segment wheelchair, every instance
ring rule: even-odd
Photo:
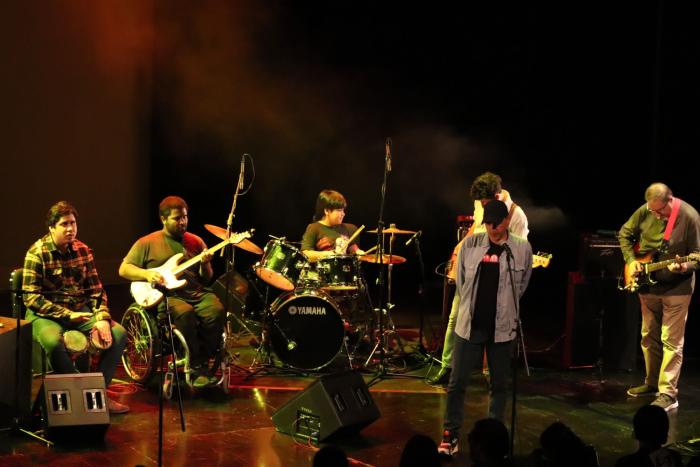
[[[167,362],[166,374],[164,375],[163,392],[169,400],[172,396],[175,371],[181,371],[184,375],[186,386],[193,388],[193,373],[190,363],[190,352],[189,347],[182,333],[176,328],[172,328],[174,349],[169,335],[161,336],[161,327],[157,324],[157,309],[146,309],[133,302],[124,313],[121,324],[127,331],[127,344],[122,357],[122,363],[129,378],[140,386],[147,387],[152,381],[154,376],[160,371],[160,358],[161,340],[163,345],[163,352]],[[220,368],[220,376],[216,383],[227,394],[230,378],[230,367],[229,362],[231,358],[226,350],[227,333],[225,328],[221,340],[220,349],[210,363],[210,371],[213,373]]]

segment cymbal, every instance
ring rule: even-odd
[[[407,261],[405,257],[400,256],[396,255],[391,255],[385,254],[382,258],[382,264],[399,264],[403,263]],[[363,255],[358,257],[360,261],[372,263],[379,263],[379,259],[378,255],[374,254],[369,254],[367,255]]]
[[[405,230],[399,229],[395,227],[390,227],[383,229],[383,233],[386,234],[415,234],[416,232],[417,231]],[[379,229],[372,229],[374,230],[370,230],[366,233],[377,233]]]
[[[248,239],[244,239],[239,242],[233,244],[233,245],[251,253],[259,255],[263,254],[263,250]],[[227,239],[226,234],[226,229],[214,225],[208,224],[204,224],[205,229],[217,237],[223,240]]]

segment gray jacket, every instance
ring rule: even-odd
[[[463,243],[458,253],[456,277],[456,285],[460,298],[459,308],[455,331],[462,338],[469,339],[474,311],[474,302],[476,297],[481,260],[489,248],[489,239],[487,233],[479,233],[467,238]],[[514,330],[516,326],[516,303],[513,298],[510,275],[508,271],[508,262],[505,252],[499,257],[499,280],[497,296],[497,305],[494,342],[505,342],[515,338]],[[510,233],[506,242],[512,251],[513,257],[510,261],[513,272],[516,293],[519,301],[527,287],[532,271],[532,249],[527,240]]]

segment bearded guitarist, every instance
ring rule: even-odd
[[[120,276],[131,281],[143,281],[155,284],[164,283],[164,276],[154,269],[164,264],[175,254],[183,253],[186,260],[201,254],[201,260],[184,271],[179,277],[186,280],[184,287],[172,291],[173,295],[168,301],[175,325],[183,335],[190,349],[190,365],[193,372],[192,379],[194,387],[204,387],[215,383],[216,379],[209,372],[207,363],[210,357],[214,356],[223,332],[224,318],[224,308],[220,301],[206,285],[212,278],[211,254],[207,254],[207,246],[199,236],[187,232],[188,220],[188,206],[182,198],[175,196],[168,196],[159,204],[159,215],[163,228],[139,239],[133,245],[121,264],[119,270]],[[158,308],[159,313],[164,311],[165,302],[161,302]]]
[[[506,190],[502,189],[500,176],[490,172],[485,172],[476,178],[473,182],[470,189],[470,195],[474,202],[474,222],[464,238],[466,238],[476,233],[487,231],[483,221],[484,206],[492,200],[497,199],[505,203],[508,210],[508,215],[506,219],[508,223],[508,232],[526,239],[529,232],[527,218],[523,210],[513,202]],[[460,299],[458,293],[455,292],[445,333],[440,371],[427,380],[432,384],[447,384],[451,373],[451,363],[454,344],[454,331],[457,319]],[[450,263],[454,264],[456,260],[456,252],[461,245],[461,241],[455,249],[455,253]]]
[[[694,288],[694,273],[698,265],[694,254],[700,252],[700,217],[695,209],[686,202],[674,197],[669,187],[662,183],[653,183],[646,189],[645,196],[646,203],[637,209],[619,231],[619,240],[626,267],[632,277],[637,276],[641,279],[647,263],[671,260],[666,267],[655,272],[650,283],[639,288],[642,318],[641,345],[645,361],[646,376],[644,384],[631,388],[626,392],[633,397],[657,395],[652,404],[669,411],[678,407],[678,383],[682,362],[685,326],[689,305]]]

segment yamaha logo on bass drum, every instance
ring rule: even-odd
[[[291,315],[326,315],[326,308],[322,306],[290,306],[287,312]]]

